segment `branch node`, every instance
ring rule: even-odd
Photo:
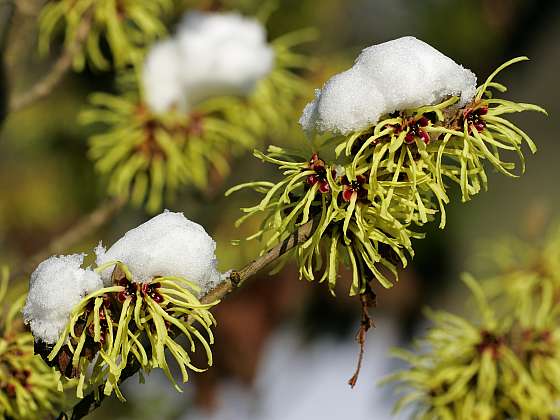
[[[242,280],[239,272],[235,270],[234,269],[231,273],[230,272],[229,279],[232,284],[234,288],[237,288],[240,284]]]

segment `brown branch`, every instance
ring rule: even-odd
[[[61,235],[53,240],[48,246],[27,259],[20,272],[16,273],[13,277],[20,277],[29,275],[35,268],[38,264],[50,256],[55,254],[59,254],[66,250],[108,222],[123,206],[125,202],[122,198],[115,198],[104,202],[90,213],[86,215]]]
[[[77,29],[76,37],[72,44],[67,47],[56,61],[48,74],[43,78],[34,84],[27,92],[15,97],[10,101],[9,112],[17,112],[37,101],[49,95],[52,91],[61,81],[67,72],[71,69],[74,58],[81,49],[84,42],[90,30],[92,22],[91,16],[85,15]]]
[[[201,303],[210,303],[222,299],[246,280],[254,275],[271,263],[275,261],[296,246],[309,238],[313,231],[315,223],[315,218],[304,225],[298,228],[294,234],[262,256],[254,260],[241,269],[232,271],[226,279],[201,298]],[[63,411],[58,418],[63,419],[79,420],[91,413],[100,406],[104,398],[103,389],[103,385],[98,388],[99,394],[99,400],[96,400],[93,392],[89,393],[72,408],[72,413],[70,417]],[[135,374],[139,371],[141,367],[137,360],[135,360],[124,369],[119,382],[121,383]],[[149,358],[151,354],[151,346],[145,349]]]

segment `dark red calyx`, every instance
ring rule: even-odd
[[[6,387],[6,392],[9,398],[14,398],[16,394],[16,388],[14,384],[12,383],[8,383]]]
[[[312,170],[316,173],[309,175],[306,179],[306,183],[310,186],[319,185],[318,189],[322,193],[326,193],[330,192],[330,188],[327,177],[327,169],[324,161],[320,159],[316,153],[314,153],[311,158],[308,165],[308,169]]]
[[[528,341],[532,340],[533,336],[533,330],[527,329],[522,332],[522,338],[524,341]]]
[[[544,330],[546,331],[541,332],[541,336],[540,337],[542,341],[548,342],[551,340],[552,336],[551,332],[548,330]]]
[[[362,175],[357,175],[356,180],[350,181],[346,175],[342,179],[343,188],[342,195],[343,200],[347,202],[351,201],[353,195],[356,194],[358,199],[362,199],[367,197],[367,189],[363,186],[366,182],[366,177]]]
[[[130,298],[135,299],[136,297],[136,291],[137,289],[136,284],[129,281],[125,278],[120,281],[119,284],[121,286],[125,289],[124,290],[118,293],[117,296],[117,300],[122,304],[125,300]]]
[[[142,283],[140,286],[140,293],[144,296],[149,293],[150,285],[147,283]]]
[[[315,185],[318,181],[319,182],[318,176],[315,174],[311,174],[313,175],[309,175],[306,180],[307,184],[311,186]]]
[[[192,112],[190,116],[190,120],[186,129],[187,133],[196,136],[201,137],[204,132],[204,114],[197,112]],[[183,128],[180,124],[175,131],[181,131]]]
[[[410,119],[407,123],[408,132],[405,136],[405,142],[408,144],[413,144],[416,138],[420,138],[425,144],[429,144],[430,138],[428,132],[423,129],[430,124],[430,120],[427,117],[423,116],[416,120]]]
[[[468,129],[469,134],[472,134],[473,128],[478,132],[482,132],[486,127],[486,122],[482,117],[488,113],[488,106],[483,106],[473,109],[466,109],[463,113],[463,121],[467,121]]]
[[[547,343],[551,343],[550,342],[552,338],[552,334],[550,330],[544,330],[539,332],[529,329],[527,329],[522,332],[522,339],[525,341],[535,341]]]
[[[402,125],[397,123],[397,124],[392,125],[394,133],[397,134],[398,134],[403,131],[403,127]]]
[[[99,313],[99,319],[102,320],[102,321],[107,319],[106,315],[106,311],[105,308],[100,308]]]
[[[476,347],[478,352],[482,354],[487,351],[491,352],[493,358],[496,359],[500,356],[500,351],[501,347],[504,343],[503,337],[498,336],[491,332],[484,330],[480,332],[480,341]]]
[[[164,299],[163,296],[156,292],[155,292],[150,295],[150,296],[157,304],[162,303]]]
[[[163,296],[159,293],[158,289],[161,287],[161,283],[155,282],[153,283],[142,283],[139,287],[140,293],[145,297],[149,297],[157,303],[162,303],[164,300]]]
[[[424,127],[428,126],[429,122],[430,122],[429,119],[424,116],[422,116],[417,122],[420,127]]]
[[[329,182],[325,180],[319,182],[319,191],[324,194],[330,192],[330,187],[328,183]]]
[[[319,158],[317,153],[314,153],[311,158],[309,162],[309,168],[315,170],[320,169],[324,169],[325,167],[325,162],[321,159]]]

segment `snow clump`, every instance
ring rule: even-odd
[[[55,344],[68,322],[73,308],[87,295],[103,287],[101,276],[89,268],[81,269],[85,254],[75,254],[66,256],[53,256],[42,262],[32,274],[30,280],[30,287],[26,302],[22,311],[25,322],[29,325],[36,341],[41,341],[48,344]]]
[[[209,290],[220,282],[223,277],[217,269],[217,260],[215,255],[216,243],[206,232],[202,226],[189,220],[181,213],[170,212],[167,210],[148,221],[129,231],[112,246],[107,251],[100,243],[95,250],[98,266],[113,261],[120,261],[127,265],[133,277],[133,281],[138,283],[149,282],[154,276],[173,276],[182,277],[200,286],[203,293]],[[112,267],[102,271],[101,275],[105,284],[110,286]]]
[[[274,65],[274,50],[267,44],[265,27],[255,19],[244,17],[237,13],[210,13],[209,12],[188,12],[183,18],[174,38],[158,43],[151,49],[146,59],[143,71],[143,86],[146,100],[150,108],[155,112],[165,112],[175,106],[182,111],[187,111],[200,102],[211,97],[226,95],[248,95],[253,91],[257,83],[269,74]]]
[[[316,98],[304,108],[300,123],[306,132],[311,133],[315,131],[346,134],[367,128],[377,123],[381,116],[396,111],[436,104],[452,95],[460,97],[458,105],[463,106],[473,99],[476,91],[476,77],[474,73],[458,64],[426,43],[411,36],[407,36],[364,49],[356,60],[352,68],[336,75],[327,81],[323,88],[316,90]]]

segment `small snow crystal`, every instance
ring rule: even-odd
[[[54,256],[42,262],[32,274],[30,280],[30,287],[26,302],[22,312],[26,323],[28,323],[35,338],[48,344],[54,344],[58,339],[66,324],[69,320],[69,316],[73,308],[87,295],[103,287],[101,277],[89,268],[85,269],[80,268],[84,258],[84,254],[77,254],[66,256]]]
[[[129,231],[106,251],[101,244],[96,248],[97,260],[98,265],[113,261],[120,261],[127,265],[133,276],[133,280],[137,282],[147,282],[156,276],[179,276],[200,285],[203,291],[207,291],[221,281],[221,275],[217,270],[217,261],[215,255],[215,243],[202,226],[189,220],[181,213],[174,213],[166,210],[143,224]],[[102,277],[106,285],[109,285],[112,269],[102,271]]]
[[[175,38],[156,45],[146,59],[143,80],[147,103],[156,112],[166,111],[174,104],[185,110],[208,98],[223,95],[246,95],[251,93],[259,80],[263,78],[273,69],[274,51],[266,42],[266,33],[264,27],[256,20],[244,17],[236,13],[213,13],[191,12],[185,15],[180,24]]]
[[[326,82],[322,89],[316,91],[316,98],[305,107],[300,123],[309,134],[315,130],[322,132],[330,131],[336,133],[346,134],[366,128],[377,123],[382,115],[397,111],[438,103],[450,95],[460,96],[460,106],[469,102],[474,96],[476,89],[476,76],[469,70],[464,68],[426,43],[410,36],[401,38],[364,49],[351,69],[336,75]]]

